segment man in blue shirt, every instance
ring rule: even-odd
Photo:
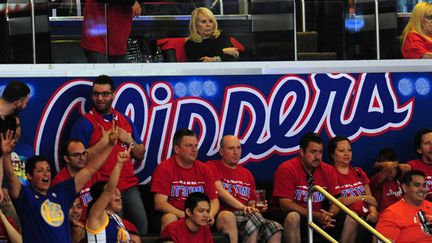
[[[25,170],[30,186],[22,186],[14,172],[11,158],[11,154],[13,146],[13,131],[8,130],[5,135],[1,134],[1,149],[3,153],[2,160],[8,188],[9,194],[14,203],[21,222],[23,239],[24,242],[38,242],[42,243],[51,242],[61,242],[70,243],[69,210],[77,194],[98,169],[102,166],[113,147],[118,137],[118,133],[115,125],[114,128],[107,131],[101,128],[103,145],[101,150],[90,159],[85,167],[71,179],[50,188],[51,176],[51,169],[47,160],[41,156],[35,156],[28,159]]]

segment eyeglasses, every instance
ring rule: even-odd
[[[306,174],[306,178],[309,188],[312,188],[314,185],[314,181],[312,175],[313,174],[307,173]]]
[[[102,92],[92,91],[92,96],[97,97],[100,95],[103,97],[107,97],[113,93],[114,92],[106,91]]]
[[[424,17],[427,18],[425,19],[432,20],[432,15],[428,15]]]
[[[73,157],[78,159],[81,158],[86,158],[88,154],[88,153],[89,152],[85,151],[81,153],[78,153],[80,152],[69,154],[68,155],[68,156]]]

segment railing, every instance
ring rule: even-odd
[[[336,205],[356,221],[359,223],[380,240],[385,243],[391,243],[391,241],[386,238],[367,223],[357,215],[321,187],[317,185],[312,186],[309,190],[307,202],[308,217],[308,242],[311,243],[313,242],[313,230],[315,230],[330,242],[338,243],[337,241],[323,230],[319,226],[313,222],[312,213],[312,197],[313,191],[318,191],[324,195],[325,197]]]

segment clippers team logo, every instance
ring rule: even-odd
[[[65,217],[61,207],[59,204],[52,202],[47,199],[42,203],[40,210],[41,210],[41,215],[45,222],[51,226],[56,227],[58,227],[62,225],[64,221]]]
[[[374,136],[405,127],[409,123],[414,111],[414,97],[401,105],[393,88],[390,73],[363,73],[356,76],[348,74],[320,74],[275,76],[277,75],[245,76],[201,77],[168,77],[163,81],[148,77],[133,78],[120,80],[113,105],[118,111],[129,116],[134,123],[147,151],[144,160],[134,162],[135,172],[141,183],[149,182],[154,169],[162,161],[170,157],[172,149],[172,135],[180,128],[189,128],[197,132],[199,145],[199,159],[205,161],[217,158],[219,147],[218,143],[224,134],[232,134],[240,138],[243,149],[240,163],[255,162],[271,162],[273,156],[288,156],[298,152],[298,142],[303,134],[310,131],[325,132],[330,136],[343,135],[354,141],[364,136]],[[52,94],[43,111],[39,122],[34,145],[36,154],[50,155],[57,171],[61,168],[59,149],[67,137],[73,122],[81,115],[89,111],[92,107],[91,92],[92,82],[87,80],[70,80],[60,87]],[[212,82],[206,79],[226,79]],[[235,80],[235,85],[226,80]],[[267,82],[266,78],[277,81]],[[187,87],[186,82],[194,83]],[[203,80],[201,84],[197,79]]]

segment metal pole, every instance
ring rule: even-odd
[[[377,60],[380,60],[380,37],[379,20],[379,11],[378,0],[375,0],[375,19],[376,37],[376,50]]]
[[[294,40],[294,60],[296,61],[298,60],[297,45],[297,36],[296,19],[296,2],[297,1],[293,0],[293,24]]]
[[[305,1],[303,0],[301,0],[301,4],[302,18],[302,32],[306,32],[306,20],[305,5]]]
[[[220,15],[224,15],[223,4],[223,0],[221,0],[219,1],[220,9]]]
[[[36,40],[35,19],[35,8],[34,1],[32,0],[30,0],[31,10],[31,19],[32,37],[32,48],[33,60],[33,64],[36,64]]]
[[[311,193],[313,193],[313,190],[310,190],[313,188],[309,188],[308,192],[307,203],[307,215],[308,223],[313,221],[313,217],[312,202],[312,198]],[[309,243],[313,243],[313,229],[312,227],[308,227],[308,241]]]

